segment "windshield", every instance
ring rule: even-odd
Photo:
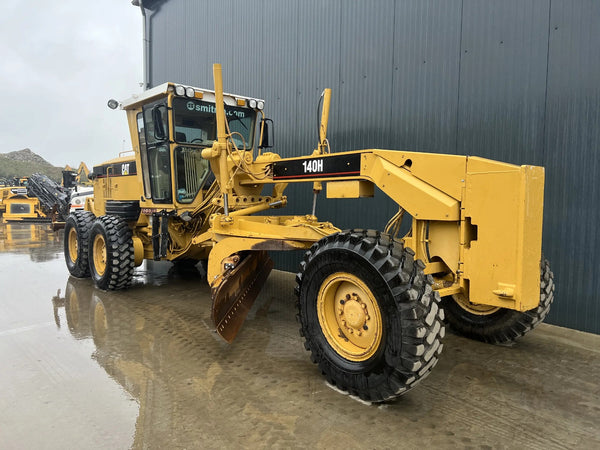
[[[214,104],[199,100],[180,97],[175,97],[173,101],[173,109],[175,129],[175,141],[179,143],[186,143],[210,146],[217,139],[216,120],[216,109]],[[225,105],[225,112],[232,138],[239,149],[245,148],[249,149],[253,147],[254,135],[255,111],[251,109]]]

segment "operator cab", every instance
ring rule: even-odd
[[[214,179],[208,160],[202,158],[201,153],[203,149],[212,146],[217,137],[215,95],[212,91],[166,83],[122,103],[121,108],[127,110],[129,116],[134,114],[139,142],[139,153],[143,177],[144,197],[156,204],[170,204],[177,203],[183,206],[194,203],[200,192],[209,188]],[[240,151],[252,151],[255,140],[256,121],[264,106],[264,101],[235,95],[224,94],[224,102],[229,134],[235,147]]]

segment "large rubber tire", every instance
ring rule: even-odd
[[[439,295],[432,290],[433,279],[423,274],[424,264],[421,260],[414,261],[414,252],[384,234],[368,230],[350,230],[327,236],[313,245],[306,253],[296,278],[297,309],[301,336],[305,337],[305,348],[311,352],[311,360],[317,364],[329,383],[366,401],[382,402],[403,394],[427,376],[436,364],[443,347],[441,341],[445,332]],[[346,334],[355,332],[345,324],[336,329],[335,319],[328,321],[325,317],[329,310],[327,303],[333,298],[335,312],[331,315],[346,315],[345,307],[355,299],[348,294],[345,303],[338,299],[346,281],[339,282],[332,298],[328,293],[337,278],[350,281],[349,286],[356,287],[361,296],[369,297],[364,310],[375,326],[380,328],[361,354],[361,347],[347,346],[353,337],[345,338]],[[348,314],[349,323],[354,319]]]
[[[70,214],[65,223],[64,236],[64,253],[66,264],[70,274],[77,278],[86,278],[90,276],[88,260],[88,246],[89,234],[95,217],[92,212],[80,210]]]
[[[496,344],[509,344],[528,333],[541,323],[547,316],[554,298],[554,285],[553,276],[548,261],[544,259],[541,264],[540,285],[540,301],[537,307],[524,312],[503,308],[491,309],[489,314],[481,313],[477,314],[469,311],[460,305],[458,301],[452,297],[445,297],[442,304],[446,312],[447,321],[454,330],[467,337],[489,343]]]
[[[89,237],[89,252],[88,256],[91,276],[98,288],[105,290],[117,290],[129,287],[132,281],[134,269],[134,250],[131,230],[123,219],[113,216],[101,216],[96,219],[92,226]]]

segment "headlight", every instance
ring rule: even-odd
[[[195,96],[195,92],[193,88],[191,87],[189,87],[185,89],[185,95],[188,97],[193,98]]]
[[[250,99],[248,105],[249,103],[250,108],[254,108],[253,109],[257,107],[257,101],[254,99]]]
[[[264,106],[264,101],[258,101],[257,103],[257,107],[259,110],[263,110]]]
[[[185,87],[181,85],[177,85],[175,88],[175,91],[176,95],[181,96],[185,95]]]

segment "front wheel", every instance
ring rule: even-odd
[[[538,326],[547,316],[554,298],[554,280],[548,261],[544,259],[541,264],[540,277],[540,301],[537,307],[524,312],[498,307],[494,307],[473,303],[463,296],[459,295],[443,298],[443,304],[448,322],[452,328],[467,337],[493,344],[510,344]]]
[[[414,261],[414,252],[388,236],[375,231],[351,230],[329,236],[314,244],[306,254],[297,277],[298,313],[301,334],[305,339],[305,348],[311,352],[311,358],[318,366],[329,382],[339,388],[368,401],[379,402],[391,399],[404,393],[428,375],[437,362],[443,346],[440,340],[444,337],[443,312],[439,305],[440,297],[431,289],[432,279],[423,274],[424,265],[420,260]]]
[[[132,281],[134,269],[134,250],[131,230],[123,219],[115,216],[102,216],[97,218],[92,226],[89,237],[89,251],[88,255],[91,275],[97,287],[104,290],[116,290],[128,287]]]

